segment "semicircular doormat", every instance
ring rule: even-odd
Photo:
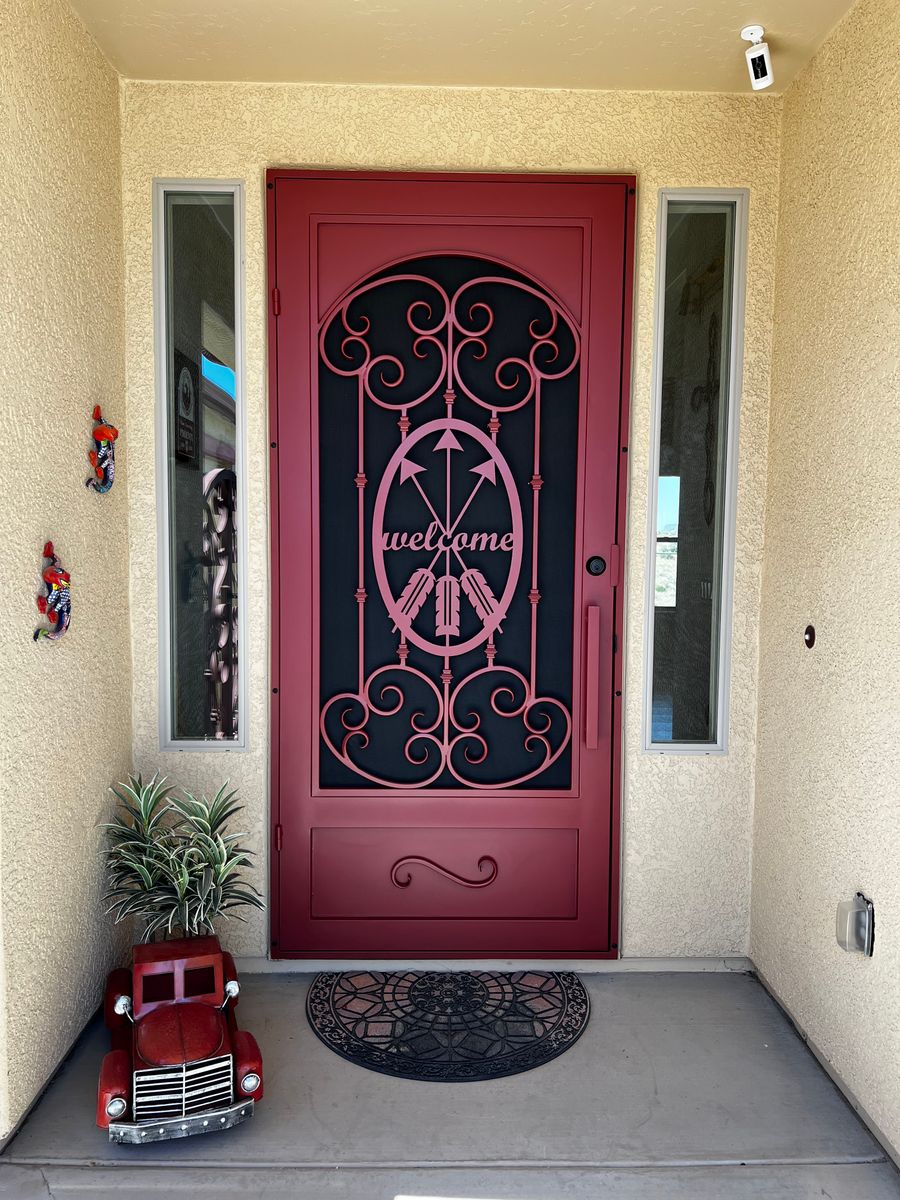
[[[499,1078],[536,1068],[565,1052],[580,1037],[588,1022],[590,1007],[586,989],[574,973],[530,970],[508,973],[489,971],[429,972],[406,971],[396,972],[365,971],[318,974],[307,994],[307,1017],[316,1035],[333,1051],[349,1061],[373,1071],[422,1081],[473,1082]]]

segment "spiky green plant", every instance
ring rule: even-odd
[[[261,909],[265,907],[259,891],[240,877],[243,869],[252,866],[252,852],[238,843],[246,834],[225,832],[228,821],[243,808],[235,802],[236,793],[223,785],[212,801],[186,792],[179,798],[158,774],[145,785],[139,775],[112,789],[121,806],[114,820],[106,825],[110,842],[106,857],[109,886],[104,898],[117,923],[135,917],[142,925],[142,941],[149,942],[159,933],[170,937],[181,932],[189,936],[213,932],[216,918],[245,920],[238,910],[248,905]]]

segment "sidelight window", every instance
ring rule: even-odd
[[[241,326],[241,194],[239,184],[157,184],[155,195],[155,218],[160,549],[160,736],[163,749],[243,748],[243,671],[240,625],[242,585],[246,559],[241,552],[244,527],[242,463]]]
[[[740,376],[746,193],[713,190],[689,193],[672,190],[661,193],[656,330],[654,436],[650,502],[650,536],[644,741],[648,750],[712,753],[726,749],[729,647],[734,540],[734,499],[737,416]]]

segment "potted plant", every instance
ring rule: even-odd
[[[117,922],[133,918],[141,925],[141,942],[133,947],[132,968],[113,971],[107,982],[103,1013],[113,1042],[101,1065],[96,1124],[108,1130],[111,1141],[139,1144],[228,1128],[250,1118],[263,1092],[261,1055],[254,1037],[237,1026],[234,1011],[240,989],[232,956],[222,950],[213,927],[218,918],[241,917],[240,907],[265,907],[259,892],[240,875],[251,863],[251,852],[239,844],[243,834],[227,832],[228,822],[241,808],[224,785],[212,800],[185,793],[180,797],[157,775],[146,786],[139,776],[113,790],[123,810],[106,827],[110,840],[107,861],[109,886],[106,897]]]

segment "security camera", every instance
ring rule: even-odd
[[[763,41],[764,33],[763,27],[759,25],[751,25],[742,29],[741,38],[752,43],[745,52],[751,84],[753,90],[760,90],[770,87],[774,81],[770,52],[767,44]]]

